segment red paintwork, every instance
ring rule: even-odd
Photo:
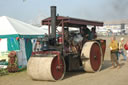
[[[60,55],[60,52],[58,51],[40,51],[36,52],[32,52],[32,55],[39,54],[55,54]]]
[[[58,57],[55,57],[52,62],[51,67],[52,76],[53,76],[55,80],[59,80],[61,77],[62,79],[62,77],[64,74],[64,68],[65,70],[64,66],[64,62],[60,57],[60,65],[58,65]]]
[[[70,27],[79,27],[87,25],[98,26],[103,26],[103,22],[93,21],[81,19],[74,18],[61,16],[57,16],[57,25],[58,23],[60,27],[61,26],[63,25],[61,24],[59,24],[63,19],[63,21],[64,25]],[[42,21],[42,25],[47,25],[51,24],[51,17],[47,18],[43,20]]]
[[[104,40],[102,40],[100,41],[102,50],[103,55],[103,59],[104,59],[106,47],[106,41]]]
[[[96,43],[94,43],[91,48],[90,53],[90,62],[93,70],[96,71],[100,68],[101,62],[101,57],[100,46]],[[96,56],[96,58],[93,57]]]
[[[58,51],[40,51],[36,52],[32,52],[32,55],[39,54],[56,54],[58,59],[58,65],[60,65],[60,52]]]

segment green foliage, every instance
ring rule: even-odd
[[[15,51],[11,51],[8,55],[9,59],[8,65],[7,70],[8,68],[8,72],[17,72],[18,70],[17,59],[16,52]]]
[[[8,75],[8,70],[6,69],[0,69],[0,76],[7,75]]]
[[[25,66],[24,68],[18,69],[18,72],[26,71],[27,68]]]

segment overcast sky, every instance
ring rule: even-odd
[[[39,23],[41,19],[46,18],[50,16],[50,6],[54,5],[57,6],[57,12],[59,15],[66,16],[75,17],[84,19],[95,20],[101,21],[105,20],[122,19],[128,19],[128,0],[0,0],[0,16],[8,16],[25,22],[32,23]]]

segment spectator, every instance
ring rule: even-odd
[[[124,58],[125,61],[126,59],[126,57],[124,53],[124,48],[123,50],[124,46],[124,40],[123,36],[120,40],[119,44],[119,48],[118,59],[119,61],[120,53]]]
[[[127,61],[128,59],[128,40],[124,46],[125,49],[127,54],[126,53],[127,57]]]
[[[35,45],[34,50],[36,52],[41,51],[41,45],[39,40],[37,40]]]
[[[120,67],[119,63],[117,59],[118,48],[118,44],[115,37],[112,37],[111,40],[110,46],[109,44],[110,49],[111,53],[110,51],[111,55],[111,56],[112,68],[118,67],[119,69]]]

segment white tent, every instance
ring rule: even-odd
[[[31,56],[27,55],[32,53],[30,52],[26,52],[30,50],[28,49],[31,49],[31,47],[25,47],[30,45],[31,44],[27,45],[25,43],[25,39],[27,42],[28,37],[29,39],[30,37],[29,42],[31,38],[39,38],[43,37],[43,36],[45,32],[41,29],[37,27],[33,26],[29,24],[27,24],[21,21],[5,16],[1,16],[3,17],[0,17],[0,40],[1,38],[0,45],[1,45],[0,48],[3,50],[0,50],[1,51],[13,51],[13,50],[17,51],[18,65],[18,66],[22,66],[22,67],[27,65],[27,58]],[[19,36],[20,40],[18,41],[17,39]],[[6,47],[6,49],[2,49],[4,48]],[[3,38],[5,39],[2,39]]]
[[[40,27],[41,31],[42,29],[44,33],[48,34],[48,26],[47,25],[43,25]]]
[[[43,32],[48,34],[48,25],[43,25],[39,28],[43,30]],[[69,27],[69,31],[75,31],[80,29],[73,27]],[[58,32],[62,32],[62,27],[60,26],[57,27],[57,32],[60,31]],[[50,26],[50,28],[51,28],[51,27]]]
[[[27,38],[32,37],[40,37],[44,34],[43,30],[42,30],[37,27],[33,26],[29,24],[27,24],[21,21],[5,16],[1,16],[3,17],[0,17],[0,38],[16,37],[29,37]]]

